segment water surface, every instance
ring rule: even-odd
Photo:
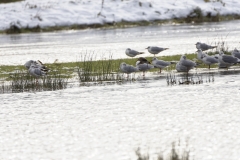
[[[203,84],[193,85],[178,85],[168,86],[165,78],[168,72],[164,71],[161,75],[148,73],[143,80],[140,74],[136,74],[137,81],[120,84],[92,86],[79,86],[79,82],[75,81],[69,84],[67,89],[55,91],[14,93],[10,94],[1,94],[0,107],[0,159],[9,160],[51,160],[77,160],[81,159],[88,160],[136,160],[135,150],[140,147],[143,153],[149,153],[151,159],[156,158],[158,153],[162,153],[166,158],[171,149],[172,142],[180,143],[179,149],[186,149],[190,151],[190,158],[196,160],[239,160],[240,154],[240,131],[239,127],[240,119],[239,101],[240,91],[240,73],[232,69],[228,71],[215,70],[214,82],[209,82],[203,77]],[[162,53],[168,55],[195,51],[194,42],[199,41],[213,42],[222,36],[226,38],[230,48],[238,47],[239,28],[237,20],[231,22],[211,23],[200,25],[159,26],[141,27],[122,29],[67,31],[52,33],[9,35],[0,35],[0,64],[21,64],[30,59],[39,59],[45,62],[52,62],[57,58],[61,61],[75,61],[79,59],[81,53],[92,52],[99,54],[99,58],[104,58],[102,53],[113,52],[113,58],[126,58],[124,53],[126,46],[142,50],[149,45],[157,45],[171,48]],[[190,72],[197,73],[203,72],[198,69]]]
[[[220,160],[224,159],[239,160],[240,154],[240,139],[239,118],[240,114],[239,105],[240,86],[239,85],[239,72],[232,74],[225,72],[221,75],[218,71],[214,78],[214,82],[206,82],[203,77],[204,83],[196,85],[180,85],[168,86],[165,79],[157,75],[147,74],[145,81],[140,78],[137,81],[120,85],[93,86],[89,87],[80,87],[76,84],[64,90],[30,93],[2,94],[0,104],[1,108],[0,117],[0,153],[0,159],[10,160],[15,159],[62,159],[113,160],[136,159],[135,150],[140,147],[143,153],[149,153],[152,158],[156,157],[158,153],[162,153],[166,156],[170,151],[172,142],[181,143],[180,148],[190,150],[190,157],[196,160]]]
[[[23,64],[30,59],[38,59],[46,63],[52,63],[57,59],[61,62],[70,62],[81,61],[86,53],[96,55],[96,59],[108,59],[110,55],[114,58],[128,58],[125,54],[126,48],[131,48],[140,51],[145,51],[144,56],[150,56],[150,55],[145,48],[148,46],[157,46],[171,48],[161,53],[161,55],[170,55],[192,53],[196,51],[195,45],[194,44],[199,41],[214,45],[220,42],[226,42],[226,46],[231,50],[239,46],[240,27],[238,25],[240,21],[226,21],[228,22],[195,24],[170,25],[148,26],[128,28],[118,29],[97,29],[63,31],[51,33],[37,33],[14,35],[0,35],[0,64],[5,64],[12,65]]]

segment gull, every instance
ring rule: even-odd
[[[155,56],[152,60],[152,64],[155,68],[159,68],[160,70],[160,74],[161,72],[161,70],[166,67],[167,67],[172,64],[174,64],[174,62],[170,62],[161,60],[158,60]]]
[[[240,59],[240,51],[235,48],[232,52],[232,54],[231,52],[232,56],[236,57]]]
[[[145,72],[153,68],[154,68],[154,66],[150,64],[147,62],[148,63],[143,63],[143,62],[138,60],[136,63],[136,67],[139,71],[143,71],[143,76],[145,76]]]
[[[217,54],[212,56],[218,60],[218,68],[227,68],[227,65],[224,63],[219,61],[219,56],[221,55]]]
[[[40,60],[34,61],[35,60],[31,60],[27,61],[24,65],[28,70],[29,74],[35,77],[39,78],[41,76],[45,76],[49,70],[46,66],[44,66],[42,62]],[[36,83],[38,83],[38,79],[36,79]]]
[[[218,46],[211,46],[204,43],[198,42],[195,44],[197,49],[201,49],[202,51],[206,51],[206,50],[215,48]]]
[[[43,68],[41,67],[43,66],[37,65],[34,63],[32,63],[29,68],[28,70],[29,74],[37,78],[36,81],[36,86],[38,83],[38,78],[42,76],[45,76],[47,73],[49,71]]]
[[[144,52],[139,52],[135,50],[133,50],[129,48],[127,48],[125,52],[126,55],[130,57],[134,57],[141,54],[144,54]]]
[[[29,67],[30,69],[31,64],[36,63],[36,61],[32,60],[27,61],[24,65],[28,71]]]
[[[154,54],[154,56],[159,53],[165,50],[170,49],[168,48],[163,48],[155,46],[149,46],[145,49],[148,49],[148,52],[152,54]]]
[[[34,61],[35,60],[31,60],[27,61],[24,65],[28,71],[31,65],[34,65],[42,69],[47,72],[49,70],[40,60]]]
[[[178,66],[180,66],[180,68],[185,68],[185,67],[187,68],[184,70],[187,70],[183,72],[187,72],[188,74],[189,70],[190,70],[197,66],[197,64],[195,62],[188,59],[187,59],[185,55],[182,55],[179,62]],[[177,70],[177,66],[176,64],[176,68]]]
[[[127,74],[127,79],[129,77],[129,73],[130,75],[131,73],[139,71],[137,68],[131,65],[129,65],[124,62],[123,61],[120,65],[120,68],[118,69],[122,70],[120,71]]]
[[[198,52],[198,57],[197,55],[198,59],[201,58],[200,60],[205,64],[209,66],[209,70],[210,69],[210,65],[217,63],[218,63],[218,59],[217,59],[214,57],[210,56],[205,53],[203,53],[201,49],[198,49],[197,54]]]
[[[144,63],[151,64],[151,62],[149,62],[146,58],[142,57],[140,57],[139,56],[138,61],[141,61],[138,63],[143,64]]]
[[[225,65],[227,69],[231,66],[237,63],[240,63],[240,59],[238,59],[238,58],[231,55],[226,55],[221,51],[219,51],[219,63],[221,63]]]
[[[31,65],[28,71],[29,71],[30,75],[37,77],[44,76],[47,74],[47,71],[44,69],[40,67],[35,65],[36,64],[31,64]]]
[[[177,62],[176,66],[176,70],[179,72],[188,72],[188,68],[186,66],[182,65],[180,61],[178,62]]]

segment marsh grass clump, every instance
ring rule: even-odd
[[[183,74],[179,75],[178,80],[177,80],[179,85],[186,84],[186,85],[193,84],[202,84],[203,82],[203,78],[201,74],[197,74],[198,73],[194,74]]]
[[[177,85],[175,84],[181,85],[198,84],[202,84],[204,82],[213,82],[215,81],[214,74],[215,73],[210,72],[208,73],[204,73],[200,74],[196,73],[195,74],[185,73],[178,73],[180,74],[171,73],[167,74],[166,79],[167,84],[170,85]]]
[[[37,78],[32,76],[27,73],[21,72],[17,72],[12,74],[11,74],[10,78],[11,80],[9,81],[10,85],[8,88],[9,90],[10,88],[13,93],[26,92],[45,91],[52,91],[56,90],[65,89],[67,86],[68,77],[63,77],[60,73],[56,72],[50,75],[45,76]]]
[[[173,85],[177,83],[176,76],[175,74],[168,73],[166,77],[166,81],[168,85]]]
[[[2,81],[0,83],[0,94],[7,93],[9,93],[11,89],[11,86],[8,82]]]
[[[42,90],[47,90],[51,91],[64,89],[67,88],[67,87],[69,76],[64,76],[59,73],[59,72],[55,72],[49,76],[46,76],[42,78]]]
[[[187,149],[183,149],[183,150],[176,149],[174,141],[172,144],[172,148],[167,157],[165,158],[164,158],[162,153],[160,152],[157,157],[156,160],[190,160],[190,151],[187,151]],[[146,153],[148,154],[142,154],[140,148],[137,148],[135,151],[136,157],[137,155],[137,160],[149,160],[154,158],[150,158],[150,154]]]
[[[83,82],[99,82],[116,81],[121,80],[121,76],[122,77],[119,73],[120,60],[114,61],[112,58],[112,56],[109,57],[109,59],[101,60],[94,60],[94,56],[92,55],[86,55],[88,54],[84,55],[83,60],[78,66],[78,71],[77,71],[80,83]]]

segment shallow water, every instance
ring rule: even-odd
[[[121,85],[114,85],[83,87],[73,84],[65,90],[30,93],[6,94],[1,94],[0,131],[0,159],[10,160],[11,159],[66,159],[109,160],[114,159],[119,160],[132,159],[136,159],[135,151],[139,146],[143,153],[149,153],[152,159],[156,158],[158,153],[162,153],[167,157],[171,148],[172,142],[181,143],[179,149],[186,149],[190,151],[190,158],[197,160],[220,160],[224,159],[235,160],[239,160],[240,154],[239,103],[240,88],[239,83],[240,72],[215,72],[214,82],[206,82],[208,79],[203,77],[203,84],[193,85],[178,85],[168,86],[164,77],[156,74],[147,73],[145,81],[141,77],[134,82],[128,82]]]
[[[225,41],[230,50],[240,46],[238,38],[240,35],[240,30],[239,21],[229,21],[227,22],[195,24],[171,25],[149,26],[138,27],[119,29],[104,29],[94,30],[94,29],[75,31],[74,30],[49,33],[38,33],[14,35],[0,35],[0,64],[7,64],[12,65],[23,64],[30,59],[38,59],[46,63],[52,63],[57,59],[62,62],[82,61],[84,54],[94,54],[97,59],[108,59],[110,55],[114,58],[128,58],[125,54],[126,48],[131,48],[136,50],[145,52],[144,56],[151,56],[145,48],[148,46],[157,46],[169,48],[171,49],[161,52],[161,55],[172,55],[190,53],[194,53],[196,49],[194,44],[199,41],[214,45],[217,43]]]
[[[215,70],[214,81],[209,83],[204,69],[203,84],[187,85],[176,85],[168,86],[165,78],[168,72],[164,71],[162,75],[147,73],[145,80],[136,73],[136,81],[121,84],[92,86],[80,86],[77,81],[69,84],[67,89],[55,91],[33,92],[6,94],[0,94],[1,101],[0,122],[0,159],[9,160],[30,160],[34,159],[59,160],[77,160],[81,159],[88,160],[136,160],[135,150],[140,146],[142,153],[149,153],[151,160],[156,158],[160,152],[167,158],[171,148],[172,142],[180,143],[178,150],[186,149],[190,151],[190,158],[196,160],[239,160],[240,154],[240,131],[239,127],[240,119],[239,101],[240,89],[239,82],[240,72],[232,69],[228,71]],[[112,57],[125,57],[125,54],[119,51],[131,46],[138,48],[154,42],[165,45],[172,43],[182,52],[195,51],[193,43],[199,39],[209,40],[210,43],[214,38],[208,34],[211,33],[217,37],[228,33],[227,29],[232,28],[226,40],[237,45],[236,38],[239,34],[238,28],[235,24],[240,21],[196,25],[166,26],[162,28],[158,26],[111,30],[93,30],[49,33],[14,35],[8,36],[0,35],[1,47],[1,64],[20,64],[29,59],[40,59],[44,62],[52,62],[57,56],[60,61],[77,59],[79,53],[84,50],[89,50],[92,46],[96,50],[103,51],[107,50],[106,44],[113,50],[118,50]],[[183,48],[179,43],[180,39],[185,44]],[[198,69],[190,73],[203,72]],[[165,54],[175,54],[170,50]],[[165,35],[165,29],[170,29]],[[199,38],[200,32],[203,39]]]

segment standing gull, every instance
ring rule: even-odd
[[[143,76],[145,76],[145,72],[153,68],[154,68],[154,66],[148,63],[151,63],[147,61],[146,63],[142,61],[138,60],[136,63],[136,67],[138,70],[143,72]]]
[[[170,49],[168,48],[164,48],[153,46],[149,46],[145,49],[148,49],[148,52],[152,54],[154,54],[154,56],[159,53],[165,50]]]
[[[127,48],[125,52],[126,55],[130,57],[134,57],[141,54],[144,54],[144,52],[139,52],[135,50],[133,50],[129,48]]]
[[[160,74],[161,72],[161,70],[166,67],[167,67],[172,64],[174,64],[174,62],[170,62],[161,60],[158,60],[155,56],[152,60],[152,64],[155,68],[159,68],[160,70]]]
[[[123,61],[120,65],[120,71],[127,74],[127,78],[129,77],[129,73],[130,75],[131,73],[139,71],[137,68],[131,65],[129,65],[124,62]]]
[[[176,64],[176,70],[179,72],[188,72],[188,68],[186,66],[182,65],[180,61]]]
[[[209,70],[210,69],[210,65],[218,63],[218,59],[217,59],[214,57],[210,56],[205,53],[204,54],[200,48],[197,52],[198,54],[198,58],[201,58],[201,60],[204,64],[208,65]]]
[[[232,54],[231,52],[232,56],[236,57],[240,59],[240,51],[235,48],[232,52]]]
[[[238,59],[238,58],[231,55],[226,55],[221,51],[219,51],[219,63],[225,65],[227,69],[231,66],[235,64],[240,63],[240,59]]]
[[[213,49],[217,47],[218,46],[211,46],[204,43],[198,42],[195,44],[197,49],[202,49],[200,50],[205,51],[209,49]]]
[[[180,60],[176,66],[176,69],[179,70],[181,69],[178,68],[185,68],[181,70],[185,70],[184,72],[187,72],[188,74],[189,70],[190,70],[197,66],[197,64],[195,62],[188,59],[187,59],[185,55],[182,55],[180,59]]]

